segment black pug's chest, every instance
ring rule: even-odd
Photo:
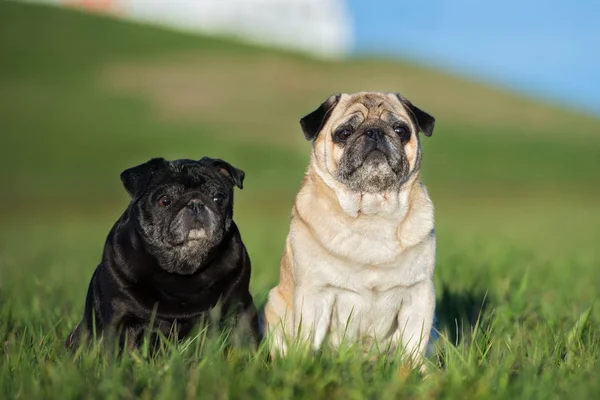
[[[249,279],[249,264],[243,254],[234,265],[215,265],[206,272],[191,276],[180,276],[160,273],[147,275],[143,277],[126,274],[122,265],[109,262],[100,265],[94,273],[89,290],[83,320],[67,339],[67,348],[77,343],[82,332],[108,333],[108,336],[118,340],[120,347],[141,345],[147,334],[152,343],[158,343],[156,332],[171,340],[178,341],[209,325],[213,328],[220,329],[227,326],[236,327],[240,315],[247,315],[251,318],[252,330],[258,330],[254,320],[255,309],[247,287]],[[256,332],[251,332],[252,340],[256,337]]]
[[[124,327],[131,325],[143,325],[147,327],[151,324],[165,334],[172,332],[175,326],[179,329],[180,334],[192,326],[211,319],[220,319],[226,315],[238,296],[237,278],[228,274],[218,278],[214,276],[190,278],[180,277],[174,280],[163,277],[157,281],[156,279],[151,282],[140,282],[135,285],[125,285],[120,288],[120,294],[113,299],[112,306],[115,311],[113,315],[117,319],[110,324]]]
[[[171,313],[167,314],[153,311],[141,313],[135,310],[130,310],[116,317],[113,322],[114,328],[121,333],[121,343],[125,340],[132,344],[139,345],[143,342],[144,336],[148,332],[156,341],[156,332],[171,340],[177,341],[189,336],[194,327],[199,329],[210,320],[210,310],[191,312],[189,310],[176,313]]]
[[[139,318],[144,318],[148,320],[152,318],[158,318],[168,321],[180,320],[178,321],[198,319],[214,310],[218,303],[221,304],[225,301],[226,288],[220,287],[207,290],[199,287],[194,293],[181,293],[173,294],[159,288],[143,288],[128,295],[135,297],[134,304],[133,303],[129,311],[134,314]],[[128,308],[126,304],[124,308]]]

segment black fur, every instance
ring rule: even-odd
[[[435,118],[426,112],[413,105],[410,101],[397,92],[396,95],[400,101],[410,112],[413,118],[416,125],[418,126],[419,130],[429,137],[432,136],[435,124]]]
[[[331,96],[314,111],[299,120],[306,140],[314,140],[318,135],[318,134],[327,121],[333,110],[339,101],[341,94],[335,94]]]
[[[199,161],[202,163],[206,163],[219,169],[221,173],[225,174],[238,188],[243,189],[243,182],[245,177],[245,173],[241,170],[234,167],[228,163],[222,160],[218,159],[213,159],[208,157],[204,157]]]
[[[244,173],[223,161],[205,157],[199,161],[186,160],[168,161],[158,158],[125,171],[120,175],[124,186],[132,198],[131,203],[113,227],[106,240],[101,262],[94,272],[90,282],[82,321],[67,338],[66,347],[73,347],[80,343],[82,335],[89,334],[95,330],[96,334],[117,338],[121,347],[126,343],[139,345],[152,320],[152,329],[177,339],[183,338],[200,322],[209,320],[209,313],[220,307],[219,324],[247,329],[244,333],[252,344],[258,342],[258,321],[255,307],[249,291],[250,261],[237,227],[233,221],[233,185],[242,187]],[[165,196],[170,196],[171,203],[165,207],[158,200]]]

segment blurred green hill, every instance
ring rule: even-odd
[[[104,235],[128,199],[118,180],[119,171],[155,156],[197,158],[207,155],[226,159],[247,172],[246,188],[237,195],[236,213],[250,249],[275,272],[287,226],[289,212],[310,154],[310,144],[304,141],[297,121],[332,93],[366,90],[399,91],[438,119],[433,138],[424,138],[424,177],[438,210],[438,225],[442,250],[457,238],[510,237],[510,243],[555,251],[567,240],[587,249],[590,233],[580,225],[598,219],[600,119],[540,102],[434,70],[400,61],[365,59],[324,62],[296,54],[250,46],[231,40],[196,36],[62,9],[2,2],[0,6],[0,175],[3,189],[0,198],[0,218],[24,231],[34,226],[51,226],[56,221],[78,221],[83,227],[98,222],[102,228],[89,230],[98,251]]]

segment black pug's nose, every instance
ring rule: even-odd
[[[365,132],[366,137],[370,140],[377,142],[383,138],[384,134],[384,133],[381,129],[377,128],[368,128]]]
[[[198,216],[204,211],[205,211],[205,206],[201,201],[197,199],[192,199],[187,205],[187,207],[191,209],[194,213],[197,217]]]

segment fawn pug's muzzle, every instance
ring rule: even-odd
[[[344,147],[337,171],[337,179],[353,190],[365,192],[379,192],[388,190],[399,184],[409,172],[410,166],[401,140],[391,126],[387,126],[379,121],[374,121],[361,128],[348,136],[345,141],[340,140],[340,133],[333,139]]]

